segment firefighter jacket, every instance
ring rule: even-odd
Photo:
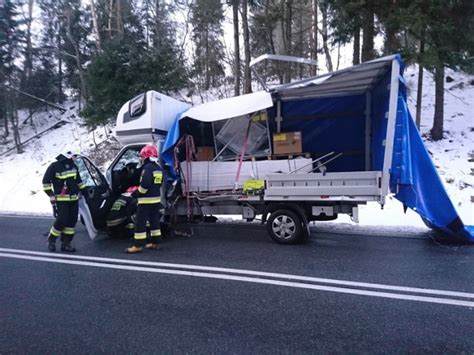
[[[155,204],[161,202],[161,187],[163,180],[163,172],[161,166],[157,163],[148,159],[147,159],[142,169],[141,177],[140,177],[138,204]]]
[[[113,204],[109,213],[107,219],[106,223],[108,227],[113,227],[121,225],[131,220],[136,211],[137,207],[137,199],[135,194],[123,193]]]
[[[79,191],[85,188],[85,184],[81,180],[77,167],[71,159],[67,159],[64,155],[60,154],[56,159],[47,169],[43,178],[43,189],[48,196],[52,197],[54,196],[56,201],[61,202],[66,202],[77,201],[79,198]]]

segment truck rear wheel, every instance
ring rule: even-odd
[[[266,223],[267,231],[271,238],[278,243],[283,244],[293,244],[297,243],[301,241],[304,235],[303,230],[302,218],[294,212],[286,209],[280,209],[272,212],[269,218]]]

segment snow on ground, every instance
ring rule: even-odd
[[[39,138],[33,140],[24,146],[23,154],[17,154],[15,150],[0,156],[0,211],[12,213],[23,212],[37,214],[51,213],[51,208],[49,200],[42,190],[42,177],[49,164],[53,161],[58,154],[70,150],[86,153],[96,146],[94,141],[98,144],[106,138],[104,129],[99,129],[95,132],[88,132],[78,114],[77,102],[67,102],[62,105],[68,110],[62,115],[58,110],[51,109],[47,112],[42,112],[34,115],[34,122],[35,126],[31,126],[29,122],[21,127],[21,141],[25,141],[29,138],[58,123],[64,121],[61,126],[46,133]],[[20,125],[27,116],[27,112],[20,112]],[[11,142],[6,146],[13,147]]]
[[[27,144],[24,153],[18,155],[13,152],[0,156],[0,212],[17,213],[50,214],[51,210],[48,198],[42,191],[42,177],[49,163],[53,161],[57,154],[68,149],[75,149],[87,155],[93,153],[96,158],[110,148],[106,131],[103,127],[93,131],[88,131],[78,116],[77,103],[67,102],[64,106],[69,110],[62,115],[57,111],[44,112],[34,117],[38,133],[63,119],[66,123],[60,127]],[[448,70],[446,75],[455,80],[446,84],[445,105],[445,139],[439,142],[434,142],[427,139],[432,123],[434,104],[434,85],[432,75],[427,71],[424,75],[423,104],[421,129],[427,147],[431,154],[450,197],[465,224],[474,225],[473,189],[474,183],[474,121],[472,115],[474,111],[474,77]],[[359,214],[360,226],[356,226],[348,216],[342,216],[332,222],[317,223],[320,227],[332,230],[370,233],[370,229],[379,232],[387,229],[391,233],[408,234],[413,235],[427,230],[418,215],[409,209],[405,215],[400,203],[390,196],[383,210],[374,202],[360,208]],[[405,77],[409,91],[409,104],[413,117],[415,112],[416,87],[418,70],[416,66],[407,67]],[[22,130],[22,142],[36,133],[31,126]],[[103,167],[108,165],[102,161]]]

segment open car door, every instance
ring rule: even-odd
[[[112,195],[111,190],[104,176],[94,164],[87,157],[81,156],[75,159],[75,163],[78,168],[81,178],[86,187],[82,192],[83,197],[79,202],[79,210],[81,218],[88,232],[89,236],[92,240],[96,239],[100,231],[105,231],[106,227],[106,219],[114,199]]]

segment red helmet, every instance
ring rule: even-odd
[[[146,146],[142,148],[139,154],[142,159],[144,160],[148,158],[153,157],[157,158],[158,156],[158,152],[155,146],[151,145],[146,145]]]

